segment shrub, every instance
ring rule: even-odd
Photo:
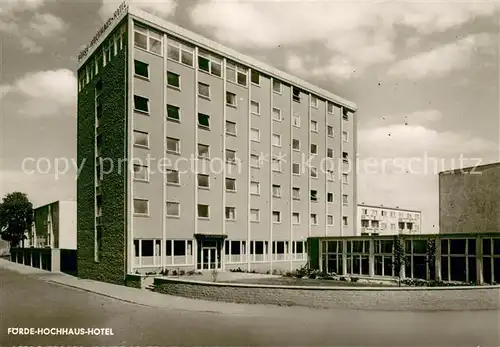
[[[278,273],[277,269],[273,269],[272,273],[273,275],[277,275]]]
[[[359,281],[359,278],[357,277],[351,277],[351,282],[355,283]]]
[[[188,276],[192,276],[195,275],[196,272],[193,270],[191,270],[186,273]]]
[[[180,276],[184,276],[185,274],[185,270],[180,270],[179,273]]]
[[[172,276],[177,276],[178,275],[177,270],[174,269],[172,272]]]

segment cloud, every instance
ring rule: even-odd
[[[474,57],[480,48],[491,48],[493,43],[492,37],[487,34],[475,34],[456,41],[416,55],[401,61],[394,65],[388,72],[389,75],[414,79],[421,79],[429,77],[437,78],[445,76],[452,72],[466,67],[470,65]]]
[[[74,73],[66,69],[60,69],[58,70],[49,70],[26,74],[11,85],[5,85],[0,87],[4,92],[4,96],[15,96],[21,99],[17,106],[19,113],[27,116],[38,117],[67,115],[69,113],[73,115],[77,112],[75,109],[77,89],[77,82]]]
[[[443,117],[442,113],[438,110],[432,109],[428,109],[406,114],[396,114],[384,116],[377,118],[371,118],[366,121],[362,123],[363,128],[369,128],[371,129],[379,127],[386,127],[390,125],[397,124],[412,125],[410,126],[421,125],[428,125],[436,122],[442,119]]]
[[[43,6],[44,0],[5,0],[0,3],[0,33],[5,34],[19,42],[24,51],[31,53],[41,53],[44,49],[37,41],[44,39],[56,37],[67,28],[67,24],[60,18],[48,13],[39,13],[32,15],[31,13]],[[58,37],[58,41],[64,38]]]
[[[167,17],[174,14],[177,4],[176,0],[128,0],[129,6],[133,6],[141,9],[152,14],[162,17]],[[99,13],[103,20],[107,20],[114,12],[120,5],[122,1],[112,0],[102,0],[102,4]]]
[[[36,32],[40,35],[44,37],[49,37],[54,36],[63,31],[64,31],[67,26],[62,19],[51,14],[46,13],[44,14],[36,14],[30,24],[31,29]]]
[[[469,22],[479,17],[491,15],[498,5],[487,2],[466,3],[421,1],[417,2],[401,2],[367,1],[359,2],[303,0],[299,1],[270,0],[266,1],[230,0],[212,0],[200,2],[195,5],[190,14],[192,21],[203,29],[211,29],[217,39],[238,47],[247,48],[257,47],[271,49],[279,45],[291,48],[300,48],[309,43],[318,43],[327,48],[327,55],[335,58],[310,62],[305,68],[315,71],[319,75],[325,74],[345,78],[355,77],[374,64],[389,62],[395,59],[395,43],[398,33],[398,26],[407,27],[423,35],[435,32],[442,32]]]

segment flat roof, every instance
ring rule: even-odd
[[[439,175],[443,175],[459,173],[466,173],[470,172],[474,170],[482,170],[496,167],[500,167],[500,162],[493,162],[495,163],[491,163],[482,165],[473,166],[469,167],[446,170],[439,173]]]
[[[127,13],[133,18],[148,24],[171,35],[204,49],[228,58],[235,62],[276,78],[285,83],[296,86],[303,90],[347,108],[352,111],[357,111],[357,105],[335,94],[268,65],[209,39],[163,19],[146,12],[134,6],[131,2],[126,9],[109,25],[93,46],[89,48],[84,58],[78,64],[78,70],[88,60],[105,39],[116,27],[121,21]]]
[[[356,206],[360,207],[377,208],[381,209],[394,210],[409,212],[421,213],[421,211],[417,210],[408,209],[396,207],[392,207],[380,205],[379,206],[375,205],[363,204],[359,204]]]

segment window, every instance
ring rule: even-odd
[[[226,121],[226,134],[232,135],[236,135],[236,122]]]
[[[327,128],[327,135],[330,137],[334,137],[334,130],[332,126],[328,125]]]
[[[251,141],[260,142],[260,130],[255,128],[251,128],[250,135]]]
[[[134,96],[134,108],[135,110],[140,112],[149,113],[149,99],[141,96],[135,95]]]
[[[180,206],[178,202],[167,202],[166,205],[166,214],[167,216],[178,217],[180,216]]]
[[[311,214],[310,217],[310,221],[311,225],[317,225],[318,223],[318,219],[317,214]]]
[[[230,207],[226,206],[225,209],[225,219],[228,220],[236,220],[235,209],[235,207]]]
[[[282,92],[282,84],[278,81],[274,79],[273,80],[273,92],[281,94]]]
[[[177,74],[169,71],[167,71],[167,82],[168,86],[174,87],[176,88],[180,88],[180,75]]]
[[[272,158],[272,171],[277,172],[282,172],[282,161],[280,159],[276,158]]]
[[[301,103],[300,102],[301,98],[300,94],[300,90],[298,88],[294,87],[292,88],[293,90],[293,101]]]
[[[348,226],[348,217],[347,216],[343,216],[343,224],[344,226]]]
[[[310,169],[310,175],[312,178],[316,178],[318,177],[318,173],[316,168],[312,167]]]
[[[347,152],[343,152],[342,157],[343,157],[343,161],[346,162],[348,161],[348,154]]]
[[[347,109],[343,109],[343,118],[346,122],[347,121],[349,120],[349,111]]]
[[[327,202],[329,203],[333,203],[334,201],[334,197],[333,193],[327,193]]]
[[[167,120],[175,121],[179,121],[180,119],[180,108],[176,106],[171,105],[167,105]]]
[[[247,86],[247,69],[243,67],[239,66],[234,63],[230,61],[227,61],[226,66],[226,79],[229,81],[239,84],[243,86]]]
[[[199,113],[198,114],[198,125],[199,127],[209,129],[210,127],[210,116],[205,114]]]
[[[209,210],[209,205],[198,204],[197,208],[198,212],[198,217],[201,218],[208,218],[210,217]]]
[[[333,103],[329,102],[328,101],[327,106],[328,113],[333,114],[334,114],[334,107]]]
[[[311,96],[311,106],[315,108],[318,108],[318,98],[316,96],[312,95]]]
[[[329,158],[333,158],[334,156],[333,149],[331,148],[327,148],[327,157]]]
[[[225,178],[225,185],[226,191],[236,192],[236,179],[232,178]]]
[[[149,171],[147,166],[135,164],[133,165],[134,175],[134,180],[143,181],[149,181]]]
[[[346,184],[350,183],[349,182],[348,175],[347,173],[343,173],[342,175],[343,179],[343,183]]]
[[[293,187],[292,194],[294,200],[300,200],[300,188],[297,187]]]
[[[149,134],[146,132],[145,132],[134,130],[133,136],[134,134],[134,146],[140,147],[149,148]]]
[[[300,223],[300,213],[296,212],[293,212],[292,215],[292,224],[297,225],[301,224]]]
[[[260,183],[256,181],[251,181],[250,184],[250,193],[253,195],[260,195]]]
[[[318,201],[317,194],[317,190],[311,190],[310,192],[311,196],[310,194],[310,200],[316,202]]]
[[[198,183],[198,187],[206,188],[210,188],[209,175],[205,174],[199,174],[197,175]]]
[[[181,43],[169,37],[167,47],[167,57],[172,60],[182,63],[191,67],[193,66],[194,54],[194,48],[187,45]]]
[[[134,214],[137,215],[149,215],[149,201],[146,199],[134,199]]]
[[[327,170],[327,180],[330,181],[334,181],[335,179],[335,175],[333,170]]]
[[[204,144],[198,144],[197,149],[198,147],[198,157],[201,158],[209,158],[209,146]]]
[[[334,225],[334,219],[333,215],[327,215],[327,225],[331,226]]]
[[[258,71],[252,70],[251,73],[251,81],[253,84],[260,85],[260,73]]]
[[[226,92],[226,104],[232,106],[236,107],[237,105],[237,101],[236,94],[230,92]]]
[[[347,131],[343,131],[342,133],[342,137],[344,142],[348,142],[349,140],[349,135]]]
[[[259,168],[260,166],[260,160],[258,155],[252,154],[251,153],[250,160],[251,167],[255,168]]]
[[[300,175],[300,163],[293,163],[292,168],[292,170],[293,174]]]
[[[178,154],[180,154],[180,140],[175,138],[167,137],[167,152]]]
[[[317,134],[318,130],[318,125],[317,121],[315,121],[311,120],[310,124],[311,130],[310,128],[311,132],[316,132]]]
[[[311,144],[311,154],[317,154],[318,150],[317,145],[315,144]]]
[[[205,71],[209,73],[218,77],[221,77],[222,65],[222,60],[219,58],[209,53],[200,50],[198,53],[198,66],[199,70]]]
[[[281,115],[281,109],[274,107],[273,106],[272,113],[273,120],[277,121],[281,121],[282,120]]]
[[[344,194],[343,193],[342,199],[343,205],[348,205],[348,195]]]
[[[139,76],[148,79],[149,77],[149,65],[146,63],[136,60],[134,60],[134,72],[136,76]]]
[[[281,223],[281,215],[280,211],[273,211],[272,213],[272,217],[273,223]]]
[[[274,185],[273,183],[272,187],[272,191],[273,197],[278,198],[282,197],[281,196],[281,186],[279,185]]]
[[[251,103],[250,107],[251,109],[251,113],[258,115],[260,115],[260,103],[252,100]]]
[[[236,152],[233,150],[226,149],[226,162],[232,163],[236,163]]]
[[[199,82],[198,85],[198,95],[202,97],[209,98],[210,98],[210,86],[206,84]]]
[[[140,26],[136,24],[134,27],[134,38],[135,46],[149,51],[158,55],[162,55],[162,41],[163,35],[157,32],[147,28]],[[116,48],[112,50],[116,50]]]
[[[277,147],[281,147],[281,135],[279,134],[273,134],[272,137],[272,145]]]
[[[296,127],[300,127],[300,116],[295,114],[293,116],[293,126]]]
[[[169,169],[167,171],[166,180],[167,184],[172,185],[180,185],[180,178],[179,173],[177,170]]]
[[[259,222],[260,220],[260,213],[259,209],[250,209],[250,218],[251,222]]]
[[[292,142],[292,146],[293,150],[300,151],[300,140],[298,139],[293,139]]]

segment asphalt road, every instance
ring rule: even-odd
[[[76,289],[66,287],[44,281],[42,276],[26,276],[0,268],[0,346],[177,346],[181,345],[214,346],[335,346],[500,346],[500,311],[448,312],[387,312],[339,311],[303,308],[262,307],[262,315],[228,314],[183,311],[143,306],[123,302]],[[113,336],[16,336],[7,334],[7,329],[15,327],[54,328],[85,328],[89,327],[112,328]]]

